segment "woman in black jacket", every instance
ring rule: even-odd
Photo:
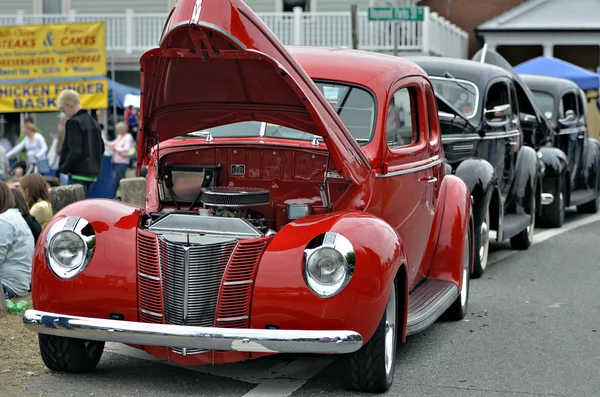
[[[37,243],[38,238],[42,230],[42,228],[38,221],[31,215],[25,199],[22,193],[16,188],[11,189],[14,198],[15,204],[15,208],[19,209],[19,210],[29,227],[31,231],[34,238],[35,243]]]

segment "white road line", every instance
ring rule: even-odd
[[[574,229],[596,222],[600,221],[600,212],[565,224],[560,228],[547,229],[534,235],[532,245],[538,244],[547,240]],[[519,250],[505,250],[501,251],[497,251],[493,253],[494,256],[492,260],[487,263],[490,265],[499,262],[520,252]]]
[[[276,372],[267,380],[246,393],[243,397],[287,397],[304,385],[311,378],[334,361],[336,357],[332,356],[314,356],[312,357],[302,356],[285,365],[281,371]]]

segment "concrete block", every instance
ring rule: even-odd
[[[146,178],[140,177],[135,177],[133,178],[125,178],[120,181],[119,189],[120,191],[120,197],[121,201],[130,204],[140,207],[145,208],[146,204]]]
[[[51,203],[54,214],[70,204],[77,201],[85,199],[84,191],[82,186],[78,184],[74,184],[72,185],[67,185],[54,187],[49,190],[50,194]]]

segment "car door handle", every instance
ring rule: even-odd
[[[438,181],[439,180],[435,177],[432,176],[428,177],[423,177],[418,180],[421,182],[434,183]]]

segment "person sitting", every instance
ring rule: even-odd
[[[4,181],[0,181],[0,281],[6,299],[11,299],[28,295],[30,290],[32,262],[34,253],[34,238],[27,224],[18,209],[14,208],[14,198],[8,186]]]
[[[17,208],[23,217],[29,227],[34,238],[34,243],[37,243],[38,238],[42,230],[42,226],[40,224],[30,213],[28,206],[24,197],[20,190],[13,187],[11,190],[15,204],[14,203],[14,208]]]
[[[42,175],[37,173],[23,176],[20,180],[20,189],[27,202],[31,214],[40,224],[43,228],[50,220],[53,214],[52,210],[49,190],[46,181]]]

